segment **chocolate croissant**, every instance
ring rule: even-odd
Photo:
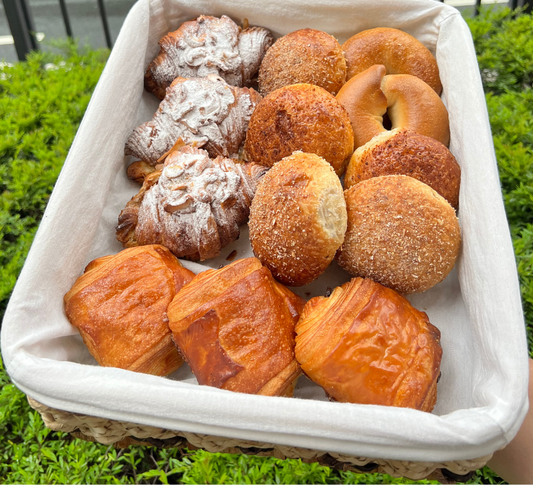
[[[210,160],[207,151],[188,146],[173,152],[167,157],[162,171],[155,171],[148,176],[138,194],[132,198],[120,215],[117,228],[117,239],[126,247],[150,244],[162,244],[171,250],[177,257],[195,260],[203,260],[215,257],[219,254],[221,249],[239,237],[239,226],[247,220],[257,183],[267,169],[258,165],[236,163],[232,160],[220,157]]]
[[[273,37],[267,29],[259,27],[246,28],[242,30],[228,17],[224,15],[219,18],[208,16],[200,16],[195,20],[183,23],[177,30],[166,35],[159,41],[160,53],[148,67],[145,76],[145,87],[147,91],[152,92],[160,99],[165,98],[165,91],[176,77],[204,77],[210,74],[218,75],[231,85],[240,87],[249,85],[258,70],[264,54],[273,42]]]
[[[114,367],[161,376],[168,375],[179,367],[183,362],[172,341],[166,315],[167,307],[177,292],[194,277],[194,273],[182,267],[179,261],[164,247],[156,245],[123,250],[117,254],[99,258],[91,262],[64,298],[66,314],[71,324],[77,327],[89,351],[100,365]]]
[[[212,74],[204,78],[185,79],[180,77],[175,79],[169,88],[166,96],[151,120],[134,129],[125,146],[125,155],[132,155],[154,166],[175,144],[180,138],[184,143],[205,148],[212,157],[236,155],[244,139],[251,115],[261,98],[259,94],[252,89],[231,86],[218,76]]]
[[[296,328],[296,357],[306,375],[322,387],[333,400],[355,403],[407,407],[430,412],[436,403],[438,381],[442,353],[439,330],[430,323],[426,314],[416,309],[404,298],[394,291],[368,279],[356,278],[336,288],[329,298],[319,297],[313,298],[306,304]]]
[[[169,325],[173,334],[173,338],[185,361],[189,364],[199,383],[242,393],[281,396],[291,395],[300,370],[294,356],[294,327],[305,301],[274,280],[270,272],[255,258],[247,258],[235,262],[219,270],[208,270],[197,275],[174,299],[168,309]]]

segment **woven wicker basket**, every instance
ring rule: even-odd
[[[112,444],[120,448],[135,444],[162,447],[173,447],[193,449],[203,449],[210,452],[235,453],[262,456],[271,456],[282,459],[299,459],[307,463],[316,462],[337,469],[346,471],[386,473],[395,477],[404,477],[416,480],[427,478],[435,479],[443,483],[452,483],[466,481],[474,471],[484,466],[493,454],[475,459],[443,462],[417,462],[367,458],[301,448],[192,433],[168,430],[155,427],[88,416],[54,409],[40,403],[28,396],[29,405],[39,412],[46,426],[52,430],[66,432],[77,438],[107,444]]]

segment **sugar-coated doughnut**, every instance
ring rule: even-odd
[[[353,128],[356,149],[369,141],[375,136],[387,130],[383,124],[383,117],[387,114],[393,128],[405,128],[435,139],[448,146],[450,137],[448,112],[439,96],[424,82],[417,77],[405,74],[387,75],[385,65],[375,65],[352,78],[343,86],[336,97],[348,112]]]
[[[301,83],[307,83],[317,85],[335,95],[346,81],[346,63],[341,45],[334,37],[320,30],[307,28],[292,32],[278,39],[267,52],[260,65],[258,80],[259,88],[262,95],[266,95],[271,92],[284,86]]]
[[[385,66],[388,74],[409,74],[419,78],[425,82],[440,95],[442,89],[437,62],[432,53],[419,41],[408,33],[392,28],[375,28],[360,32],[347,40],[342,46],[345,55],[347,66],[347,80],[376,64],[381,64]]]
[[[406,299],[394,291],[368,279],[356,278],[335,289],[329,297],[316,297],[310,300],[304,308],[296,327],[296,357],[306,375],[325,390],[330,399],[342,402],[408,407],[428,412],[434,407],[437,396],[437,381],[439,376],[442,351],[440,343],[440,331],[430,323],[427,315],[413,307]]]
[[[383,132],[355,151],[347,168],[344,180],[345,189],[368,178],[385,175],[397,175],[401,174],[411,176],[430,186],[442,196],[457,210],[459,202],[459,194],[461,170],[454,156],[443,144],[432,138],[418,134],[412,131],[399,128],[394,130]]]
[[[277,280],[289,286],[300,286],[315,280],[330,264],[343,240],[347,225],[346,208],[341,183],[331,166],[317,155],[297,152],[275,164],[264,176],[258,186],[251,206],[249,224],[251,245],[255,255],[272,273]]]
[[[345,192],[348,220],[348,225],[344,242],[337,256],[339,264],[353,276],[369,278],[397,291],[407,294],[425,291],[443,280],[453,268],[458,255],[461,241],[459,224],[454,210],[447,201],[429,186],[411,177],[403,175],[390,175],[371,178],[354,185]]]
[[[249,161],[270,167],[283,158],[289,156],[295,151],[314,153],[328,161],[339,176],[343,173],[353,152],[353,132],[349,117],[342,105],[332,95],[322,88],[309,84],[297,84],[278,89],[265,97],[256,107],[250,119],[245,144],[245,156]]]

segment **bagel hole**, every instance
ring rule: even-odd
[[[383,116],[383,127],[387,130],[391,130],[392,128],[392,123],[390,119],[387,111]]]

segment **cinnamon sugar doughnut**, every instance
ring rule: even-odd
[[[382,132],[387,131],[383,124],[383,117],[387,114],[393,128],[405,128],[435,139],[448,147],[450,134],[448,112],[441,99],[430,86],[418,78],[407,74],[386,75],[386,68],[382,65],[374,65],[351,79],[342,87],[336,97],[348,112],[353,128],[356,148],[360,147]]]
[[[346,63],[341,46],[335,38],[323,31],[306,28],[288,34],[278,39],[267,52],[260,66],[258,80],[259,90],[263,96],[282,87],[294,84],[305,83],[317,85],[335,95],[346,81]]]
[[[391,175],[372,178],[359,183],[345,191],[348,219],[348,226],[344,242],[337,256],[339,264],[352,275],[369,278],[402,293],[413,293],[425,291],[443,280],[452,269],[458,256],[461,238],[459,224],[454,210],[445,199],[427,185],[411,177],[403,175]]]
[[[350,120],[344,108],[332,95],[322,88],[309,84],[297,84],[281,88],[267,95],[256,107],[250,119],[245,142],[245,156],[249,161],[270,167],[280,160],[296,151],[314,153],[323,158],[332,165],[338,176],[342,175],[353,152],[353,132]]]
[[[329,164],[315,154],[297,152],[275,164],[266,174],[258,185],[250,210],[249,228],[251,245],[255,255],[272,273],[277,280],[289,286],[300,286],[311,282],[324,272],[333,259],[337,250],[342,243],[346,229],[346,208],[340,181]]]
[[[419,78],[425,82],[440,95],[442,89],[437,62],[433,55],[420,41],[403,31],[392,28],[374,28],[359,33],[353,36],[344,43],[342,47],[345,55],[347,66],[347,80],[376,64],[381,64],[385,66],[388,74],[409,74]]]
[[[344,180],[344,186],[346,190],[353,185],[369,178],[385,175],[407,175],[429,185],[448,201],[457,211],[458,207],[461,170],[453,154],[441,143],[429,137],[421,135],[409,130],[399,128],[378,135],[354,152],[347,168]]]

